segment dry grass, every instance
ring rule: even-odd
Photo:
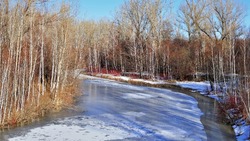
[[[79,82],[76,82],[69,85],[65,86],[63,90],[61,90],[57,93],[57,97],[55,99],[49,91],[45,92],[44,95],[41,95],[39,101],[39,105],[38,103],[37,98],[38,97],[32,98],[36,100],[35,102],[33,99],[33,103],[31,99],[25,103],[23,110],[18,110],[18,111],[13,109],[10,117],[5,121],[3,125],[0,125],[0,128],[4,129],[5,128],[10,128],[23,125],[34,121],[42,117],[43,117],[47,114],[53,112],[59,112],[61,109],[66,108],[72,108],[75,100],[75,97],[79,96],[78,87]]]
[[[54,102],[54,109],[57,110],[57,111],[62,109],[63,108],[72,108],[74,105],[76,95],[77,96],[79,96],[79,93],[75,86],[76,85],[70,85],[66,87],[62,90],[61,90],[57,96],[57,97]]]

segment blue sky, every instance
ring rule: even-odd
[[[78,5],[77,7],[79,11],[78,12],[78,17],[81,19],[86,19],[99,20],[103,18],[107,18],[112,19],[112,17],[115,15],[115,11],[124,3],[124,0],[80,0],[78,1]],[[238,3],[241,3],[245,8],[247,15],[247,16],[244,21],[248,28],[249,26],[250,28],[250,0],[234,0]],[[186,0],[173,0],[174,4],[174,11],[177,11],[179,7],[179,5],[185,1]]]
[[[123,4],[124,0],[79,0],[79,17],[85,19],[89,19],[98,20],[103,18],[107,18],[111,19],[114,15],[114,13],[117,9],[118,8]]]

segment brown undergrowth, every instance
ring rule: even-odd
[[[247,98],[245,97],[239,97],[240,94],[235,95],[231,94],[229,95],[228,95],[226,99],[221,103],[220,104],[219,111],[220,109],[220,114],[224,115],[226,116],[228,120],[227,123],[230,124],[235,124],[237,120],[242,119],[246,119],[247,123],[249,122],[249,113],[248,108],[246,104]],[[243,92],[245,91],[241,91],[242,94]],[[247,96],[245,95],[244,95],[242,96]]]
[[[75,98],[80,95],[78,88],[79,81],[77,81],[69,85],[66,85],[63,90],[61,90],[58,92],[56,97],[53,97],[51,93],[47,91],[42,95],[40,96],[39,101],[34,101],[30,100],[26,102],[22,110],[20,110],[12,112],[11,116],[3,123],[5,124],[0,125],[0,129],[2,129],[2,130],[15,127],[25,125],[40,119],[41,118],[50,113],[57,112],[61,111],[62,109],[73,108],[74,106]]]

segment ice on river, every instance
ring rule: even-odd
[[[46,140],[50,141],[54,140],[54,141],[58,140],[65,141],[63,140],[74,141],[80,141],[84,140],[93,141],[118,139],[122,139],[133,135],[114,126],[105,124],[104,122],[93,118],[82,116],[80,117],[75,117],[64,119],[65,120],[55,121],[54,123],[33,129],[31,130],[26,134],[22,136],[9,139],[11,141],[35,141]]]
[[[137,99],[142,99],[153,98],[154,96],[148,94],[140,93],[125,93],[123,97],[123,98],[128,99],[134,99],[132,98]]]
[[[192,141],[207,140],[206,134],[203,126],[200,120],[202,113],[197,106],[197,101],[192,97],[179,93],[164,89],[144,87],[135,86],[104,80],[85,80],[84,92],[88,95],[83,96],[84,101],[83,104],[88,114],[84,113],[84,112],[76,116],[64,118],[65,119],[56,119],[42,126],[30,129],[9,139],[11,141],[18,141],[22,140],[29,141],[49,140],[82,141],[86,140],[90,141],[115,140],[166,140],[183,140]],[[94,110],[94,114],[90,114],[92,110]]]

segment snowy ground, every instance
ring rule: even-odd
[[[63,120],[55,121],[51,124],[46,125],[42,127],[35,128],[29,131],[29,132],[22,136],[11,138],[10,137],[9,141],[33,141],[46,140],[50,141],[55,140],[62,140],[77,141],[86,140],[90,141],[103,140],[108,140],[121,139],[125,138],[129,136],[134,136],[134,135],[122,130],[118,127],[106,124],[106,123],[93,117],[81,116],[77,117],[73,117],[64,119]]]
[[[141,79],[133,79],[129,77],[125,76],[114,76],[110,74],[98,74],[96,76],[98,77],[102,77],[111,79],[115,80],[130,81],[137,82],[141,82],[149,84],[165,84],[168,83],[162,80],[154,80],[156,81]],[[85,77],[90,78],[91,78],[91,76],[81,75],[83,74],[79,75],[80,79],[82,77],[87,78]],[[93,76],[92,78],[94,78]]]
[[[219,92],[215,93],[211,92],[211,89],[209,81],[198,82],[190,81],[180,81],[176,82],[176,84],[184,88],[187,88],[200,93],[200,94],[205,95],[214,99],[218,100],[218,101],[220,100],[220,96],[222,96],[222,92]]]
[[[197,106],[197,101],[193,98],[184,94],[164,89],[141,87],[114,82],[101,79],[95,80],[85,80],[83,87],[84,91],[84,95],[80,102],[79,106],[84,108],[85,111],[76,116],[50,121],[44,125],[26,130],[15,135],[5,137],[11,141],[18,141],[23,140],[27,141],[52,140],[64,140],[75,141],[86,140],[90,141],[109,140],[153,140],[157,141],[168,140],[177,140],[196,141],[207,140],[206,134],[203,126],[200,120],[200,116],[203,114]]]
[[[176,82],[176,84],[184,88],[188,88],[193,90],[196,91],[200,92],[202,94],[207,94],[208,92],[209,90],[210,92],[210,83],[208,81],[202,82],[185,81],[178,81],[180,82]]]

